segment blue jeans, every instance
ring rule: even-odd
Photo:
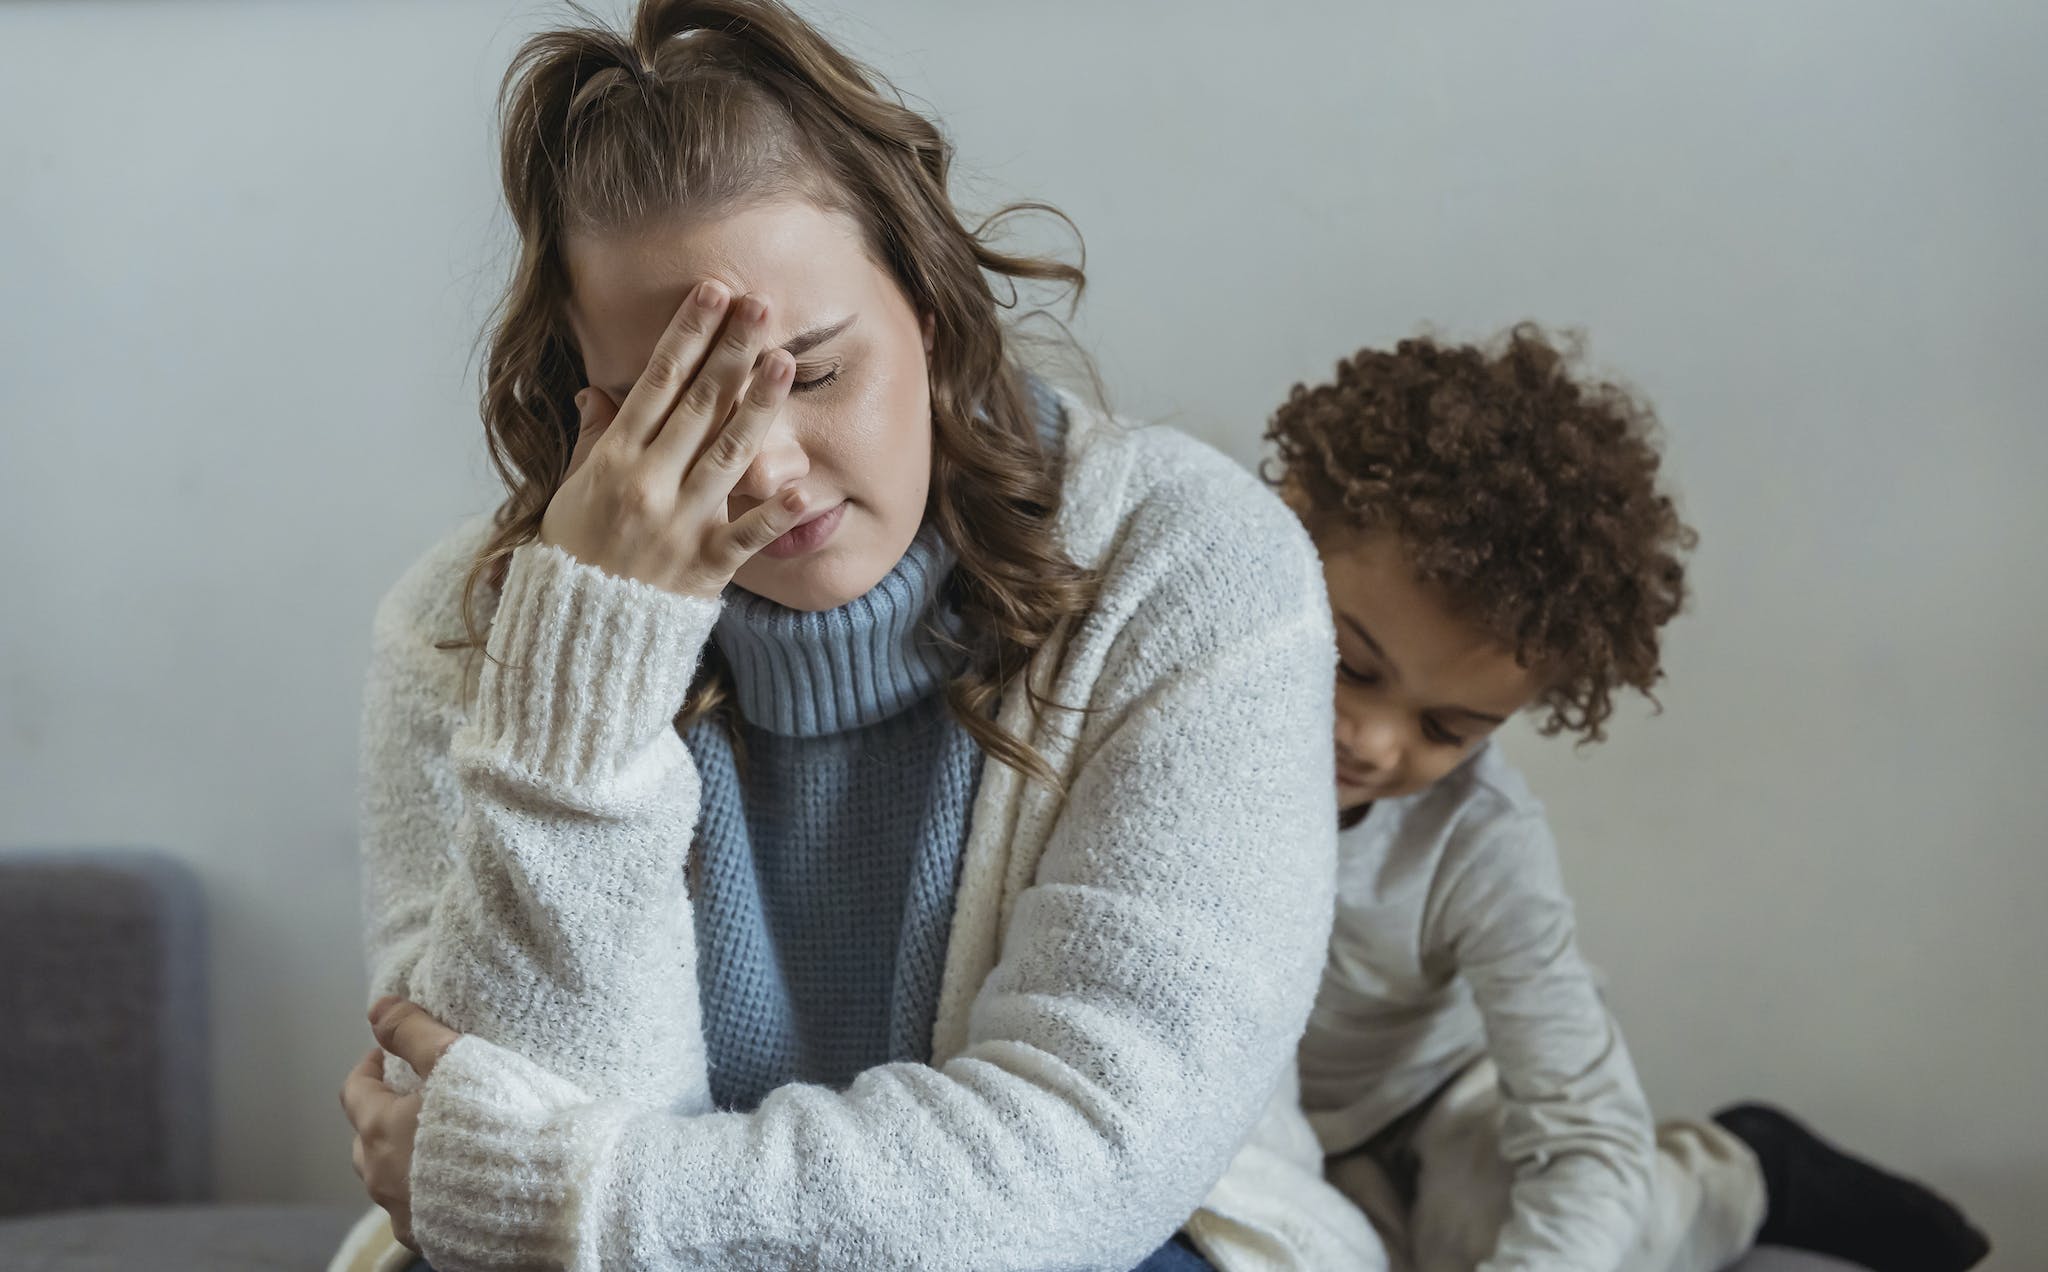
[[[1169,1241],[1144,1260],[1134,1272],[1215,1272],[1213,1265],[1197,1251],[1185,1234],[1176,1233]]]
[[[1184,1235],[1176,1234],[1173,1238],[1145,1259],[1133,1272],[1214,1272],[1213,1266],[1196,1250]],[[424,1258],[415,1258],[404,1272],[434,1272]]]

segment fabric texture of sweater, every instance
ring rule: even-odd
[[[538,542],[517,548],[491,606],[488,650],[466,695],[462,657],[434,645],[458,630],[462,577],[489,528],[482,517],[461,527],[409,570],[379,606],[363,711],[364,902],[371,997],[403,993],[463,1032],[424,1084],[393,1059],[386,1080],[422,1094],[410,1196],[414,1234],[439,1272],[484,1268],[1129,1269],[1182,1225],[1223,1272],[1384,1266],[1364,1217],[1329,1186],[1294,1095],[1294,1053],[1327,949],[1336,858],[1329,772],[1334,637],[1315,554],[1294,518],[1251,474],[1186,436],[1105,418],[1063,395],[1070,419],[1058,546],[1101,574],[1096,605],[1005,688],[997,721],[1035,747],[1061,780],[1049,787],[998,763],[983,766],[960,864],[928,1061],[875,1065],[841,1091],[804,1083],[779,1086],[748,1113],[713,1110],[697,978],[698,951],[682,866],[701,812],[701,777],[673,723],[721,605],[611,576]],[[381,1266],[374,1209],[333,1266]],[[1026,682],[1047,699],[1079,710],[1033,708]]]
[[[1503,1110],[1501,1151],[1515,1170],[1511,1214],[1482,1272],[1528,1272],[1564,1268],[1614,1272],[1627,1254],[1648,1207],[1654,1154],[1654,1122],[1624,1041],[1577,946],[1573,912],[1542,806],[1491,739],[1449,774],[1418,793],[1375,803],[1363,821],[1340,836],[1337,913],[1324,978],[1299,1054],[1303,1104],[1327,1152],[1349,1151],[1421,1103],[1478,1058],[1490,1055],[1499,1071]]]
[[[980,765],[978,748],[947,707],[942,690],[962,659],[942,634],[952,627],[941,593],[954,559],[937,530],[927,524],[895,567],[866,594],[829,611],[799,612],[735,588],[729,590],[712,638],[729,670],[737,718],[700,720],[684,737],[702,784],[694,906],[710,1092],[716,1108],[750,1110],[772,1089],[799,1080],[843,1089],[859,1072],[889,1061],[927,1060],[960,854]]]

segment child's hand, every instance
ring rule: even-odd
[[[727,501],[733,487],[754,459],[787,397],[795,360],[779,348],[761,352],[767,329],[768,302],[754,293],[729,304],[726,288],[709,281],[692,291],[659,341],[645,371],[614,414],[609,397],[593,387],[578,395],[581,428],[568,475],[547,507],[538,536],[587,564],[677,593],[714,598],[746,561],[799,522],[806,511],[802,491],[790,490],[727,521]]]

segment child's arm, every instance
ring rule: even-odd
[[[1495,822],[1445,861],[1449,881],[1441,910],[1443,929],[1483,1018],[1491,1057],[1499,1070],[1504,1110],[1500,1150],[1515,1172],[1510,1215],[1482,1272],[1569,1268],[1585,1272],[1619,1269],[1647,1210],[1654,1149],[1653,1123],[1625,1043],[1576,947],[1573,908],[1560,877],[1553,838],[1541,814],[1525,813]]]

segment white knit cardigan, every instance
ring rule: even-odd
[[[1181,1226],[1224,1272],[1383,1267],[1370,1226],[1321,1176],[1319,1152],[1294,1099],[1293,1054],[1315,991],[1331,923],[1335,840],[1330,750],[1334,636],[1314,552],[1293,517],[1251,474],[1184,434],[1107,419],[1063,393],[1070,422],[1059,545],[1103,576],[1093,612],[1029,667],[1040,691],[1075,710],[1034,713],[1020,684],[1006,691],[999,716],[1063,777],[1065,795],[986,762],[964,851],[929,1065],[894,1063],[863,1072],[846,1091],[787,1085],[749,1114],[709,1111],[684,860],[697,812],[698,776],[672,724],[719,606],[612,576],[539,543],[515,550],[501,591],[486,594],[489,655],[464,685],[463,655],[432,648],[458,631],[461,579],[488,527],[472,520],[416,562],[379,605],[363,715],[363,873],[370,997],[404,993],[463,1033],[426,1083],[410,1182],[414,1234],[436,1269],[1097,1269],[1127,1272]],[[336,1272],[402,1267],[409,1257],[373,1207],[332,1261]],[[395,1058],[386,1065],[401,1092],[420,1084]]]

